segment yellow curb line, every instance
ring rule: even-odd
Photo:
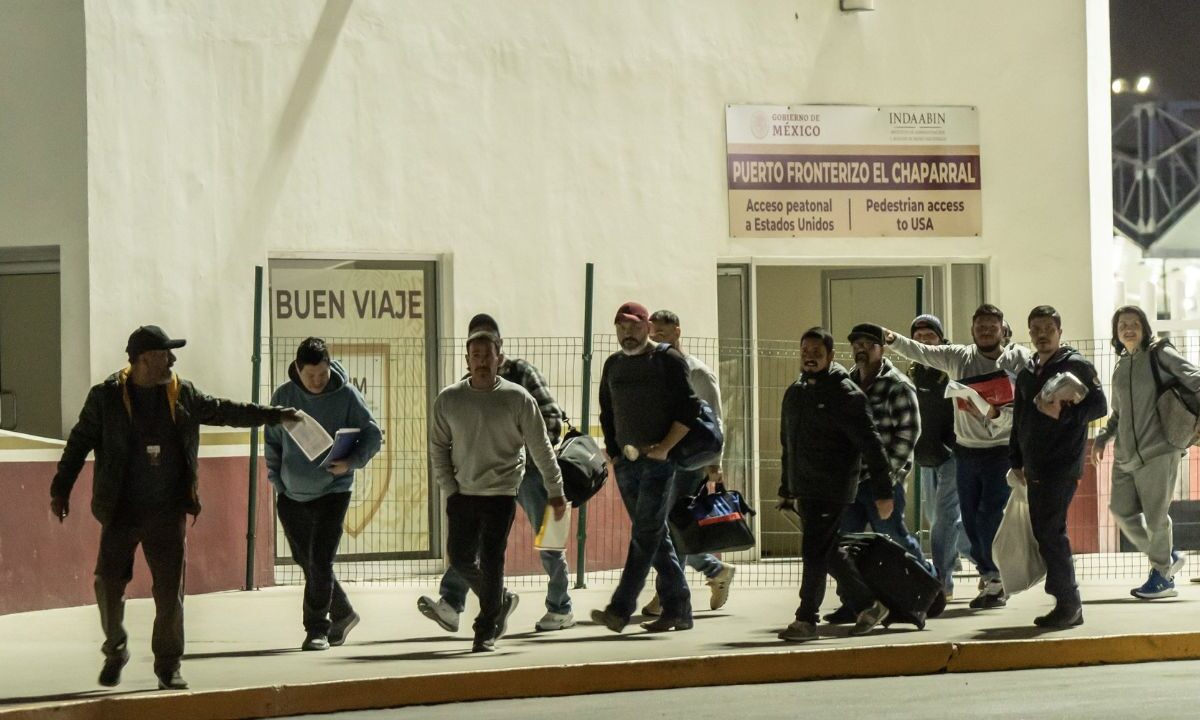
[[[0,709],[0,720],[104,720],[133,717],[169,717],[175,720],[230,720],[253,717],[274,717],[472,701],[559,696],[722,685],[753,684],[833,679],[1035,669],[1189,659],[1200,659],[1200,632],[1170,634],[998,641],[949,642],[769,652],[555,666],[530,667],[227,690],[102,697],[53,705]]]

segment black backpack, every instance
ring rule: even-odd
[[[595,439],[566,423],[567,432],[557,450],[557,460],[562,474],[565,498],[575,506],[581,505],[601,490],[608,477],[608,470],[604,455]]]

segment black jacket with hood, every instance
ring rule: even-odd
[[[1107,415],[1107,400],[1094,366],[1077,351],[1069,346],[1062,346],[1044,365],[1040,365],[1036,354],[1018,376],[1016,383],[1013,422],[1010,444],[1010,458],[1014,469],[1024,469],[1027,477],[1042,480],[1078,480],[1082,472],[1089,423]],[[1069,372],[1089,388],[1087,395],[1078,403],[1063,408],[1057,420],[1036,409],[1035,400],[1047,381],[1063,372]]]
[[[130,368],[125,368],[91,388],[77,422],[70,434],[51,486],[51,497],[68,498],[89,453],[95,451],[91,508],[94,516],[104,526],[111,521],[117,508],[128,471],[129,449],[133,430],[131,405],[127,387]],[[216,425],[244,427],[279,423],[282,409],[213,398],[198,391],[191,383],[173,374],[166,388],[168,401],[184,459],[184,480],[187,490],[181,510],[197,516],[201,509],[198,494],[199,425]]]
[[[879,499],[892,499],[893,493],[889,462],[871,414],[866,395],[858,388],[841,365],[833,362],[826,371],[815,373],[805,373],[785,391],[781,412],[782,478],[779,495],[785,498],[811,499],[846,504],[853,502],[857,491],[861,466],[865,461],[875,497]]]

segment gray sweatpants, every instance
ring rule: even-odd
[[[1149,459],[1142,467],[1131,471],[1114,466],[1110,509],[1120,528],[1137,549],[1147,555],[1153,568],[1168,578],[1173,545],[1171,520],[1167,512],[1178,480],[1180,456],[1173,451]]]

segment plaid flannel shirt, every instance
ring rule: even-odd
[[[908,377],[899,371],[888,359],[884,358],[879,372],[872,384],[864,390],[868,398],[875,424],[880,435],[892,470],[893,483],[903,482],[913,465],[912,459],[916,443],[920,435],[920,416],[916,391]],[[856,367],[850,374],[857,385],[860,375]],[[865,471],[859,481],[866,480]]]
[[[546,426],[547,435],[553,447],[558,444],[562,431],[564,412],[555,400],[549,389],[548,384],[537,368],[527,361],[519,359],[506,359],[499,370],[499,375],[506,380],[520,385],[528,391],[537,402]]]

